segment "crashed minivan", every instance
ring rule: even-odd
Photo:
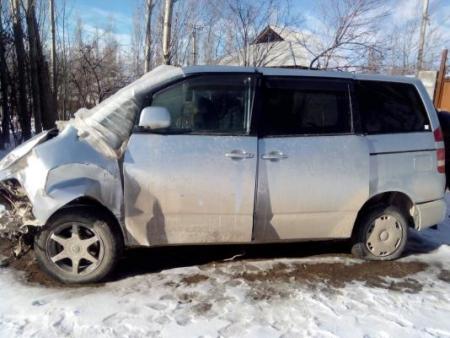
[[[442,222],[446,209],[444,198],[445,172],[444,145],[437,115],[430,98],[420,81],[411,78],[358,75],[347,73],[244,67],[201,66],[187,67],[160,66],[91,109],[77,112],[74,119],[36,136],[11,152],[0,162],[1,232],[13,237],[25,233],[33,235],[35,253],[41,266],[47,273],[63,282],[72,283],[94,282],[106,278],[125,247],[195,244],[258,243],[338,239],[352,239],[352,252],[358,257],[377,260],[391,260],[400,256],[407,240],[409,228],[420,230]]]

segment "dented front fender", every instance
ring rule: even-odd
[[[117,159],[107,158],[92,148],[89,144],[78,137],[76,129],[69,126],[62,131],[58,136],[37,145],[7,169],[0,172],[0,192],[0,196],[9,196],[13,201],[4,207],[3,219],[0,215],[0,223],[2,227],[16,230],[19,222],[19,228],[30,226],[43,226],[53,214],[69,203],[81,197],[89,197],[96,200],[110,210],[116,217],[120,224],[122,219],[122,186],[119,163]],[[15,209],[8,206],[21,204],[21,208]],[[25,208],[27,217],[19,217]],[[16,189],[8,182],[17,182]],[[12,218],[11,210],[15,210]],[[23,195],[25,199],[18,197]]]

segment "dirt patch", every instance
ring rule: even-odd
[[[36,283],[46,286],[55,287],[60,287],[64,285],[56,281],[46,275],[40,268],[32,250],[30,250],[23,255],[23,256],[19,258],[15,258],[11,256],[13,248],[13,244],[8,240],[0,239],[0,254],[6,257],[11,257],[9,260],[8,268],[12,268],[19,271],[24,272],[24,277],[27,282]]]
[[[450,270],[442,269],[439,274],[438,277],[438,279],[445,282],[450,283]]]
[[[181,282],[188,285],[198,284],[199,283],[208,280],[209,278],[208,276],[199,274],[196,274],[188,276],[182,278]]]
[[[13,246],[10,240],[0,239],[0,255],[7,257],[10,257],[8,266],[4,268],[12,268],[23,273],[26,282],[34,284],[39,284],[47,287],[60,288],[96,287],[100,287],[104,284],[99,283],[95,284],[86,284],[82,285],[70,284],[63,284],[50,277],[42,271],[35,257],[33,250],[30,250],[18,259],[11,256]]]
[[[206,302],[202,302],[197,304],[192,307],[193,311],[200,315],[203,315],[207,313],[211,310],[212,306],[212,304]]]
[[[165,282],[164,285],[165,286],[171,288],[178,287],[180,284],[173,281],[167,281],[169,282]]]
[[[277,288],[265,288],[263,282],[275,283],[271,282],[292,282],[303,283],[318,290],[322,288],[332,290],[343,287],[348,283],[356,281],[364,283],[368,286],[388,289],[395,291],[415,293],[421,291],[422,285],[416,280],[409,276],[427,269],[427,264],[419,262],[386,261],[382,262],[370,261],[347,265],[341,262],[331,263],[295,263],[291,264],[277,263],[270,268],[261,270],[247,260],[230,268],[233,278],[226,283],[231,286],[235,286],[242,282],[246,282],[257,288],[250,293],[249,297],[255,300],[289,297]],[[25,281],[51,287],[77,287],[62,284],[47,276],[39,267],[32,250],[20,258],[11,260],[9,267],[24,272]],[[179,282],[169,281],[164,284],[168,287],[177,287],[182,284],[193,285],[209,280],[208,276],[204,274],[185,275]],[[10,242],[5,240],[0,240],[0,255],[9,256],[13,247]],[[450,270],[441,270],[438,279],[450,283]],[[181,297],[180,302],[189,302],[189,297]],[[101,287],[103,284],[96,284],[92,287]],[[235,263],[218,263],[227,265]]]
[[[200,294],[196,292],[190,292],[184,293],[184,292],[177,295],[179,305],[180,304],[188,304],[193,302],[194,300],[199,298]]]
[[[412,278],[406,278],[406,279],[399,281],[392,281],[388,283],[386,283],[385,287],[390,290],[395,291],[410,293],[412,293],[411,294],[420,292],[423,288],[423,285],[418,281]],[[380,285],[373,285],[376,287],[380,287]]]
[[[347,283],[356,281],[364,283],[368,286],[373,287],[385,288],[396,291],[417,292],[421,291],[422,287],[415,279],[405,277],[426,270],[428,265],[421,262],[412,262],[386,261],[384,262],[366,262],[348,265],[341,263],[320,263],[306,264],[296,263],[288,265],[283,263],[277,263],[270,269],[259,271],[246,271],[235,274],[235,278],[240,278],[248,282],[297,282],[304,283],[312,287],[317,287],[321,282],[336,288],[343,288]],[[400,279],[399,281],[390,282],[386,281],[387,278]]]
[[[290,292],[288,290],[268,285],[263,285],[265,286],[260,286],[254,287],[248,292],[247,297],[255,301],[267,301],[277,299],[284,299],[289,297],[290,296]]]

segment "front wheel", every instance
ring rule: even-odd
[[[36,236],[34,245],[36,256],[41,267],[45,271],[51,276],[64,283],[88,283],[97,282],[103,279],[111,272],[114,267],[122,248],[122,243],[118,235],[113,231],[114,227],[106,218],[99,217],[79,209],[60,214],[51,219],[44,229]]]
[[[408,233],[408,224],[407,220],[401,211],[392,205],[387,207],[378,207],[367,212],[358,223],[353,236],[353,242],[352,253],[359,258],[374,260],[392,260],[400,257],[406,245]]]

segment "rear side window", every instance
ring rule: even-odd
[[[429,120],[422,101],[415,87],[410,84],[369,81],[356,81],[356,92],[363,132],[370,134],[397,133],[429,131],[430,129]]]
[[[319,135],[349,133],[351,129],[351,120],[348,83],[344,81],[321,79],[267,78],[263,96],[264,102],[263,106],[264,116],[262,130],[264,136],[286,135]]]

